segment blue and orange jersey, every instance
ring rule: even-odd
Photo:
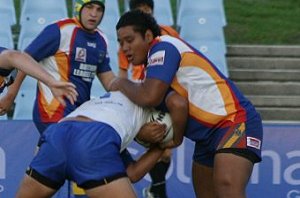
[[[107,38],[99,29],[92,33],[85,31],[77,20],[74,18],[72,19],[64,19],[52,24],[48,25],[25,50],[29,54],[36,60],[56,79],[62,81],[68,81],[74,83],[79,94],[75,105],[71,105],[67,100],[67,105],[64,107],[55,99],[48,87],[38,81],[37,96],[34,107],[33,117],[34,121],[46,123],[51,122],[56,122],[69,113],[84,102],[90,99],[90,91],[93,79],[98,74],[104,72],[111,71],[109,63],[110,61],[107,50]]]
[[[189,114],[188,127],[186,131],[185,136],[195,141],[199,140],[209,132],[213,132],[219,128],[229,127],[235,124],[244,122],[249,117],[257,115],[255,109],[251,103],[238,89],[231,80],[224,76],[210,60],[183,40],[168,36],[163,36],[155,38],[148,55],[148,61],[146,69],[146,78],[153,78],[158,79],[170,85],[170,87],[189,101]]]

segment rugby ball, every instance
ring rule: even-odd
[[[170,116],[169,113],[164,112],[160,111],[153,110],[147,121],[147,123],[149,122],[153,122],[155,121],[159,123],[167,125],[166,126],[166,132],[162,141],[161,142],[161,143],[165,143],[171,140],[172,140],[173,136],[173,130],[172,121]],[[141,145],[149,149],[150,143],[142,141],[137,138],[135,138],[135,141]]]
[[[164,138],[161,143],[165,143],[173,139],[173,127],[171,117],[169,113],[160,111],[153,111],[149,119],[149,122],[157,121],[158,123],[165,124],[166,126],[166,133],[164,134]]]

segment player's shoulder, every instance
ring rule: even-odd
[[[55,22],[60,28],[67,26],[74,25],[74,26],[78,25],[75,19],[76,18],[66,18],[59,20]]]
[[[97,28],[96,31],[100,37],[104,39],[107,44],[108,42],[108,37],[107,36],[101,29]]]
[[[179,34],[173,27],[164,25],[160,25],[161,30],[161,34],[164,35],[168,35],[178,38],[180,37]]]

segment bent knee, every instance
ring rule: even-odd
[[[218,198],[227,197],[232,197],[230,198],[239,197],[244,197],[245,191],[245,186],[239,183],[235,182],[235,181],[232,177],[227,175],[220,178],[214,178],[214,189],[215,193]]]

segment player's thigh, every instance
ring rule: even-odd
[[[50,188],[40,183],[34,179],[27,175],[26,174],[23,180],[17,193],[16,198],[31,198],[35,197],[36,198],[41,198],[50,197],[57,191],[55,190]]]
[[[214,193],[213,174],[213,168],[196,162],[193,162],[192,169],[192,173],[193,185],[196,196],[196,197],[207,198],[214,197]]]
[[[224,184],[233,184],[240,189],[244,189],[247,184],[252,172],[253,168],[253,163],[248,159],[242,156],[237,155],[232,153],[218,153],[215,155],[214,162],[214,181],[216,185],[216,186]]]
[[[86,194],[91,198],[124,198],[126,195],[126,198],[135,198],[137,197],[130,181],[127,177],[122,177],[122,178],[115,180],[107,184],[103,185],[91,189],[87,189],[86,192]]]

